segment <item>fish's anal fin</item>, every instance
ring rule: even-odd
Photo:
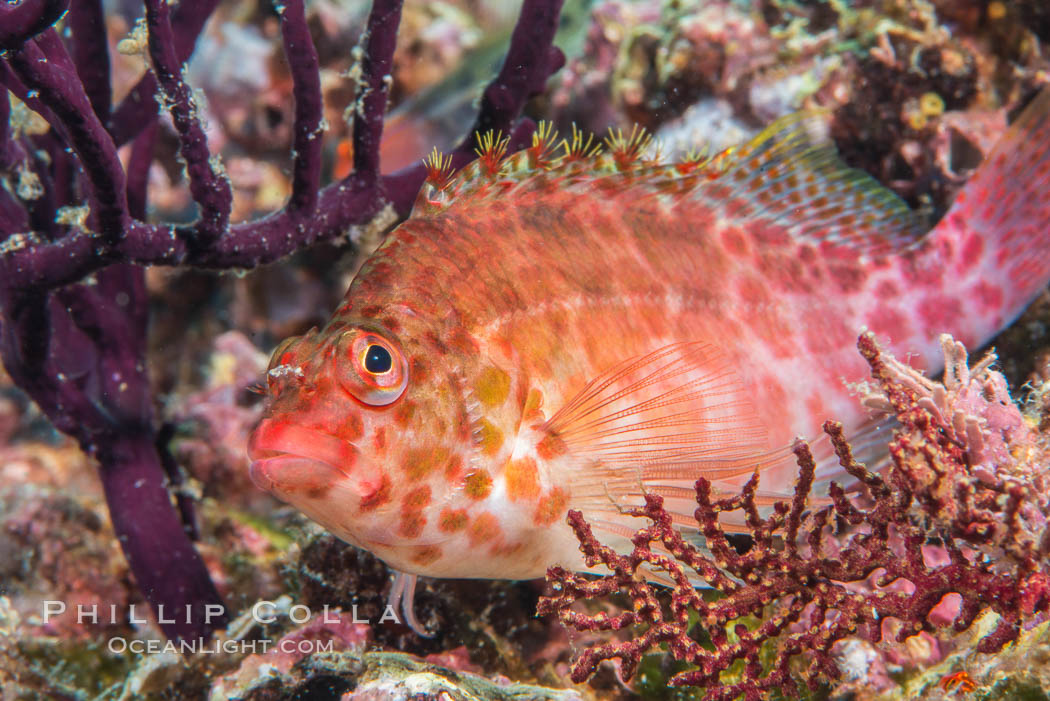
[[[712,344],[698,342],[669,344],[642,356],[630,358],[599,374],[554,414],[541,428],[574,469],[570,479],[574,506],[585,511],[607,511],[640,504],[645,493],[660,486],[691,488],[699,476],[720,483],[771,468],[780,468],[794,459],[788,448],[771,449],[764,426],[730,359]],[[676,498],[673,512],[691,514],[687,499]]]
[[[783,229],[796,240],[847,247],[859,254],[878,257],[898,252],[921,241],[925,231],[922,220],[903,200],[864,171],[850,167],[843,162],[827,134],[826,118],[820,111],[790,115],[774,122],[751,141],[732,151],[719,165],[721,174],[695,189],[696,197],[710,197],[723,202],[728,218],[754,224],[756,217]]]

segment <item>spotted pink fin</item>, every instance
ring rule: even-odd
[[[897,252],[918,242],[925,232],[921,219],[894,193],[865,172],[848,166],[841,160],[833,143],[827,138],[824,120],[820,113],[802,113],[777,120],[752,140],[719,160],[720,176],[706,180],[693,195],[721,203],[729,219],[738,220],[742,226],[754,226],[757,219],[778,227],[795,239],[821,244],[846,246],[861,255],[877,257]]]
[[[767,433],[730,359],[712,344],[693,342],[669,344],[643,356],[628,359],[598,375],[544,424],[554,451],[567,453],[578,470],[571,478],[574,506],[615,513],[624,506],[639,504],[645,492],[666,490],[669,500],[684,502],[671,510],[688,515],[695,508],[680,489],[691,489],[699,476],[717,483],[781,464],[793,458],[787,449],[770,450]]]
[[[692,197],[717,207],[725,219],[738,221],[741,226],[753,227],[757,221],[813,243],[846,246],[858,255],[880,256],[896,252],[921,240],[925,228],[920,219],[901,199],[866,173],[846,166],[824,134],[826,128],[821,113],[804,113],[785,117],[773,123],[750,142],[705,160],[692,157],[672,164],[647,155],[648,138],[643,130],[633,129],[628,135],[612,134],[602,145],[574,130],[572,140],[560,140],[548,124],[539,129],[531,148],[506,156],[506,140],[491,134],[479,140],[478,159],[452,176],[445,160],[433,155],[428,162],[429,181],[417,201],[417,213],[436,213],[446,208],[484,200],[506,202],[516,192],[539,188],[597,188],[609,197],[624,191],[637,198],[641,187],[657,196]]]

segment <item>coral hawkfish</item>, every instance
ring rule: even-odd
[[[578,135],[561,142],[543,127],[529,149],[506,157],[500,138],[483,138],[477,162],[455,175],[437,155],[412,217],[393,231],[357,275],[328,325],[280,344],[268,369],[269,406],[249,445],[255,483],[295,506],[344,540],[373,552],[401,574],[393,594],[410,599],[416,577],[538,578],[553,564],[585,570],[577,541],[564,519],[570,507],[616,540],[634,531],[622,507],[641,504],[644,492],[661,494],[684,528],[692,523],[693,483],[699,475],[728,490],[759,469],[766,500],[790,491],[796,471],[788,446],[796,436],[813,437],[829,416],[841,420],[854,441],[878,428],[848,387],[868,375],[854,342],[865,326],[898,355],[932,372],[942,363],[939,335],[946,331],[973,348],[1013,320],[1050,279],[1050,92],[1043,92],[1012,126],[931,232],[899,198],[863,172],[845,167],[830,144],[813,134],[818,117],[782,119],[747,144],[712,159],[665,163],[645,157],[646,141],[637,133],[609,138],[604,148]]]

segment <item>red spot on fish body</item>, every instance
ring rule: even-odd
[[[899,341],[911,335],[911,325],[907,317],[893,305],[888,303],[878,305],[869,315],[867,320],[869,328],[880,338],[888,338],[892,341]]]
[[[368,274],[370,282],[378,287],[385,286],[391,284],[393,271],[392,267],[387,261],[379,261],[368,269]]]
[[[1010,260],[1012,256],[1012,252],[1006,247],[1000,249],[996,255],[996,266],[1000,268],[1005,267],[1008,260]]]
[[[383,456],[386,451],[386,430],[385,426],[379,426],[374,430],[373,439],[373,444],[375,452],[377,456]]]
[[[450,509],[446,507],[440,512],[438,526],[441,531],[451,533],[457,532],[465,528],[469,519],[465,509]]]
[[[480,349],[476,341],[471,335],[461,328],[457,328],[449,337],[449,346],[456,351],[464,355],[473,356],[478,354]]]
[[[721,237],[722,242],[727,252],[731,255],[741,257],[745,256],[749,254],[749,250],[746,238],[743,232],[737,227],[730,226],[725,228],[722,232]]]
[[[746,218],[749,208],[748,203],[738,197],[734,197],[726,202],[724,204],[727,217],[735,219],[739,219]]]
[[[544,460],[549,460],[566,452],[566,447],[563,440],[551,432],[538,442],[536,446],[536,452],[539,457]]]
[[[377,317],[383,313],[384,309],[381,305],[369,305],[361,309],[360,312],[363,317],[373,319]]]
[[[439,559],[442,554],[441,549],[435,545],[426,545],[422,546],[415,546],[415,550],[410,556],[411,561],[418,565],[423,566],[431,564]]]
[[[891,280],[883,280],[875,287],[875,295],[881,300],[889,301],[890,300],[896,300],[900,293],[897,284]]]
[[[362,418],[359,412],[355,410],[347,412],[342,422],[335,433],[346,440],[353,442],[359,440],[363,435],[363,423]]]
[[[750,229],[756,242],[759,246],[778,247],[784,247],[788,245],[792,242],[792,238],[787,230],[783,227],[770,222],[764,219],[759,219]]]
[[[457,454],[453,454],[449,459],[444,468],[444,474],[447,481],[451,483],[457,483],[462,479],[463,465],[463,459]]]
[[[539,495],[540,489],[538,469],[536,461],[530,457],[516,460],[511,460],[504,466],[504,478],[508,497],[513,501],[528,501],[533,500]]]
[[[770,292],[767,284],[759,278],[753,277],[743,277],[738,285],[737,293],[741,302],[748,307],[755,308],[767,304],[770,300]]]
[[[828,271],[842,293],[851,294],[855,293],[861,290],[867,278],[867,273],[860,265],[854,264],[829,265]]]
[[[398,404],[394,411],[395,422],[400,426],[404,427],[409,424],[415,411],[415,403],[407,400],[405,400],[398,403]]]
[[[429,504],[431,497],[431,490],[429,486],[425,485],[416,488],[408,492],[404,497],[402,501],[402,508],[406,510],[419,510]]]
[[[464,491],[469,498],[477,500],[486,498],[492,490],[492,479],[485,470],[478,470],[467,475],[464,479]]]
[[[426,523],[426,516],[419,511],[410,511],[402,513],[400,523],[398,530],[398,535],[408,539],[413,539],[419,537]]]
[[[801,295],[808,295],[814,293],[814,287],[807,270],[803,263],[796,257],[786,257],[783,263],[782,278],[781,284],[786,292]]]
[[[499,519],[494,515],[488,512],[483,512],[476,517],[470,524],[467,530],[468,537],[471,544],[476,546],[487,543],[493,544],[501,536],[502,530],[499,524]]]
[[[568,507],[569,496],[562,488],[553,488],[548,494],[541,498],[537,506],[534,517],[534,523],[538,526],[548,526],[564,518],[564,515]]]
[[[940,334],[953,327],[956,320],[962,317],[963,311],[961,302],[956,298],[941,294],[933,294],[923,299],[918,308],[919,314],[923,324],[923,332],[928,336],[936,338]]]
[[[974,287],[972,293],[974,297],[982,307],[982,312],[986,314],[992,315],[1003,307],[1004,295],[1002,290],[998,287],[986,281],[982,280],[977,283]]]
[[[819,423],[825,421],[827,412],[824,399],[820,394],[815,392],[808,397],[805,403],[808,414],[814,419],[814,423]]]

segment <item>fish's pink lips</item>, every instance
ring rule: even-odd
[[[346,478],[344,473],[324,463],[296,455],[284,454],[252,461],[249,471],[252,481],[261,489],[282,497],[291,497],[297,494],[313,497],[320,496],[336,483]]]
[[[354,445],[337,437],[279,419],[265,419],[254,430],[249,441],[248,454],[252,461],[249,471],[251,479],[259,488],[272,493],[318,492],[347,477],[357,461],[358,451]]]

